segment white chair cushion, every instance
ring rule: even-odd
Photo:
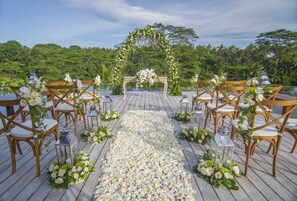
[[[258,130],[257,130],[253,132],[253,136],[277,136],[278,134],[278,130],[273,126],[268,126],[262,129]],[[260,120],[256,120],[254,123],[254,128],[260,127],[261,126],[265,124],[265,121]],[[242,125],[242,131],[246,131],[247,129],[248,124],[247,121],[244,121]],[[232,120],[231,123],[237,130],[238,128],[238,120]]]
[[[33,137],[33,132],[29,131],[17,126],[13,127],[10,132],[12,136],[17,137]],[[46,127],[46,130],[50,130],[51,129],[59,123],[56,120],[52,119],[45,119],[44,118],[43,123]],[[27,127],[32,128],[32,125],[31,120],[30,120],[20,124]]]
[[[205,94],[200,95],[202,96],[197,97],[198,100],[211,100],[212,98],[213,97],[209,94],[205,93]]]
[[[44,108],[48,109],[49,108],[53,107],[53,101],[48,101],[45,106]],[[29,109],[28,104],[27,106],[23,108],[23,112],[29,112]]]
[[[231,105],[226,105],[222,107],[217,110],[217,112],[232,112],[236,111],[234,107]],[[216,108],[216,104],[215,103],[211,103],[206,106],[208,107],[212,110],[214,110]],[[220,104],[218,105],[223,105],[221,104]]]
[[[84,100],[90,100],[94,99],[93,96],[87,93],[82,94],[79,98],[79,99]]]
[[[297,130],[297,119],[289,118],[287,123],[286,128],[287,128],[291,130]],[[281,125],[283,122],[284,121],[280,121]]]
[[[250,105],[247,103],[239,103],[238,106],[239,108],[243,109],[248,107]],[[256,112],[265,112],[258,106],[257,105]],[[271,111],[271,109],[265,106],[265,108],[268,110],[266,111]]]
[[[56,110],[59,111],[73,111],[74,109],[74,107],[68,104],[62,103],[61,103],[57,105]]]

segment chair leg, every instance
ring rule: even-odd
[[[251,147],[251,139],[248,139],[248,143],[246,149],[247,149],[246,152],[246,158],[245,171],[244,175],[247,176],[248,174],[248,166],[250,157]]]
[[[13,175],[16,171],[16,164],[15,153],[13,149],[13,145],[12,138],[9,136],[7,136],[8,141],[10,149],[11,156],[12,162],[12,173]]]
[[[77,135],[77,122],[76,124],[77,120],[77,114],[78,113],[74,112],[73,119],[74,129],[76,137]]]
[[[294,147],[293,145],[292,149],[290,153],[294,153],[295,150],[297,146],[297,137],[295,140]]]
[[[209,115],[209,111],[206,109],[208,108],[205,109],[206,115],[204,125],[204,129],[206,129],[208,119]]]
[[[23,153],[20,146],[19,142],[17,142],[18,153],[19,152],[22,156]]]
[[[50,111],[53,118],[55,119],[55,117],[56,117],[54,113],[54,109],[52,108],[51,107]]]
[[[40,176],[40,160],[39,156],[40,158],[39,144],[37,139],[33,140],[35,141],[34,145],[35,151],[36,155],[35,153],[36,165],[36,176]]]
[[[279,136],[277,140],[277,142],[275,146],[274,145],[275,149],[275,152],[273,160],[273,175],[275,178],[276,174],[276,166],[278,155],[279,148],[281,140],[281,136]]]

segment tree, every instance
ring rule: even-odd
[[[193,42],[195,42],[199,37],[192,28],[187,28],[183,26],[164,25],[161,23],[155,23],[152,25],[147,25],[152,28],[154,28],[153,29],[164,33],[170,42],[172,46],[180,46],[189,45],[193,46]]]

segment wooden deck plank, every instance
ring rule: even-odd
[[[195,200],[297,200],[296,191],[297,193],[297,153],[290,153],[294,140],[291,135],[285,134],[282,139],[277,168],[277,177],[271,177],[272,163],[272,156],[265,153],[268,143],[262,143],[256,150],[255,155],[251,157],[249,173],[248,177],[243,176],[237,179],[240,189],[239,191],[230,191],[223,187],[219,189],[213,187],[190,171],[192,166],[196,163],[197,159],[208,146],[202,146],[182,140],[179,141],[183,149],[186,159],[186,170],[190,173],[191,177],[190,181],[195,191]],[[41,177],[35,177],[35,159],[29,146],[25,143],[21,143],[24,155],[17,154],[17,173],[11,176],[11,164],[10,153],[7,141],[5,135],[0,135],[0,156],[1,160],[0,165],[0,200],[67,200],[94,200],[93,193],[96,186],[98,177],[102,174],[101,169],[102,161],[108,151],[113,138],[97,145],[91,146],[79,141],[79,146],[88,152],[95,163],[95,170],[87,181],[76,185],[67,190],[60,190],[54,189],[48,184],[46,171],[48,166],[55,158],[53,142],[50,145],[48,153],[43,148],[43,153],[41,159]],[[126,100],[122,100],[122,96],[111,96],[114,100],[114,107],[122,114],[129,110],[136,110],[140,109],[151,110],[165,110],[170,117],[179,107],[179,103],[180,97],[176,97],[168,96],[168,100],[164,100],[162,92],[156,91],[130,91]],[[235,141],[234,159],[238,164],[243,171],[245,159],[244,147],[240,139]],[[115,136],[120,126],[120,120],[108,123],[106,123]],[[176,132],[187,126],[173,120]],[[82,132],[82,122],[79,120],[79,128]],[[191,100],[192,93],[188,92],[188,99]],[[212,122],[209,122],[209,128],[212,129]]]

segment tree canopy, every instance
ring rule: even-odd
[[[200,79],[208,79],[222,71],[228,73],[228,79],[234,80],[245,79],[258,75],[264,69],[273,83],[279,83],[289,85],[297,85],[297,32],[290,31],[282,29],[259,34],[255,43],[250,45],[243,49],[235,46],[231,46],[227,47],[223,45],[215,47],[208,45],[202,45],[194,46],[193,41],[195,41],[198,37],[192,29],[184,27],[175,27],[171,25],[155,24],[151,28],[164,32],[173,46],[172,51],[179,69],[180,69],[180,82],[182,87],[190,87],[190,79],[193,75],[199,73]],[[102,48],[98,47],[84,48],[74,45],[67,48],[54,44],[38,44],[31,48],[25,46],[16,41],[8,41],[5,43],[0,43],[0,77],[1,81],[10,82],[16,79],[27,79],[30,72],[35,71],[38,76],[42,76],[48,80],[59,80],[64,78],[65,73],[69,73],[73,77],[78,77],[81,79],[89,79],[94,78],[99,73],[102,77],[103,81],[107,84],[111,82],[111,75],[116,62],[117,49]],[[167,76],[166,62],[164,53],[154,46],[148,44],[136,46],[129,54],[124,73],[126,75],[134,75],[138,70],[146,68],[153,68],[159,76]]]

